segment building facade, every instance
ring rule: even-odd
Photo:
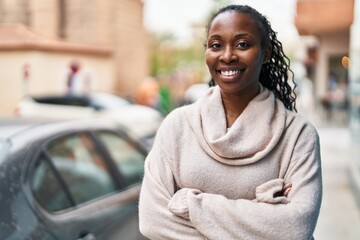
[[[0,54],[4,60],[13,53],[25,54],[28,60],[26,64],[37,65],[41,57],[49,57],[43,61],[44,76],[39,74],[30,90],[36,92],[46,91],[46,85],[51,89],[51,80],[47,77],[50,73],[46,65],[51,63],[56,55],[64,57],[63,63],[67,58],[67,64],[75,59],[85,67],[88,62],[94,63],[99,59],[99,70],[95,63],[91,67],[97,76],[96,82],[107,82],[114,89],[104,89],[128,97],[133,96],[139,83],[149,75],[149,53],[148,34],[143,25],[143,0],[13,0],[0,0],[0,24],[6,25],[5,28],[14,23],[24,26],[32,33],[24,35],[28,37],[36,35],[35,37],[23,40],[20,48],[10,48],[8,43],[11,39],[0,38]],[[0,71],[1,87],[11,88],[12,83],[19,80],[5,78],[1,75],[6,74]],[[49,41],[54,45],[51,50],[38,46]],[[109,74],[103,74],[103,62],[107,62]],[[64,54],[63,49],[69,43],[74,45]],[[14,68],[9,60],[4,62],[9,68]],[[32,58],[34,50],[38,57]],[[81,45],[81,54],[77,49]],[[20,79],[22,75],[17,73]],[[102,86],[102,83],[95,86]]]
[[[316,41],[312,41],[307,47],[307,55],[305,62],[309,77],[313,81],[315,88],[315,95],[318,105],[329,110],[331,104],[337,104],[337,107],[344,108],[347,112],[348,104],[349,66],[350,44],[350,30],[354,17],[354,0],[297,0],[296,14],[295,19],[295,25],[300,35],[304,38],[311,36],[315,37]]]
[[[314,61],[309,61],[316,71],[314,75],[318,87],[317,91],[320,96],[324,96],[328,84],[330,79],[330,73],[334,73],[347,78],[347,91],[348,107],[346,112],[348,116],[347,123],[350,129],[351,139],[349,148],[351,159],[347,159],[349,164],[349,179],[357,201],[360,199],[360,160],[359,158],[360,150],[359,146],[360,142],[360,52],[360,0],[298,0],[297,5],[297,16],[295,20],[296,25],[300,33],[304,36],[309,34],[316,36],[319,40],[317,45],[312,47],[310,52],[315,54],[308,54],[308,59],[314,59]]]

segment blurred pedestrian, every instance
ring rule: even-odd
[[[294,62],[296,63],[292,64],[292,69],[294,73],[295,82],[297,83],[296,93],[297,95],[297,110],[304,116],[308,119],[309,119],[314,116],[315,104],[313,83],[309,75],[310,75],[303,63],[299,62]]]
[[[76,92],[76,85],[77,75],[80,69],[80,65],[79,62],[76,61],[72,61],[69,66],[69,71],[67,76],[67,80],[66,84],[67,88],[67,93],[70,95],[74,95]]]
[[[164,85],[161,85],[156,79],[152,77],[148,77],[140,84],[137,90],[135,99],[136,103],[147,106],[151,107],[161,112],[164,116],[168,114],[172,109],[172,103],[171,94],[169,88]]]
[[[23,75],[23,96],[26,96],[30,95],[29,85],[30,73],[30,64],[27,63],[23,65],[22,73]]]
[[[160,85],[159,94],[158,110],[165,116],[173,109],[173,103],[170,88],[164,85]]]
[[[159,96],[160,86],[158,82],[155,78],[151,77],[148,77],[142,81],[137,89],[136,95],[135,99],[136,103],[147,106],[157,109],[159,104]]]
[[[306,118],[313,116],[315,104],[313,84],[311,80],[307,76],[302,79],[301,84],[299,87],[299,89],[298,102],[300,106],[301,112]]]
[[[242,5],[231,5],[219,10],[213,17],[208,25],[205,58],[212,77],[211,87],[201,99],[193,104],[178,108],[168,115],[159,130],[154,145],[145,162],[145,173],[139,202],[140,230],[149,239],[277,239],[311,239],[318,217],[322,193],[319,141],[316,129],[296,112],[294,90],[292,86],[293,79],[288,76],[289,62],[283,51],[282,46],[266,18],[251,7]]]

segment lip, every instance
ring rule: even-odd
[[[216,71],[220,79],[224,81],[234,81],[238,78],[244,73],[245,69],[246,68],[220,68],[216,70]]]

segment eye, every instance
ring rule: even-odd
[[[236,46],[239,48],[248,48],[250,45],[246,42],[241,42]]]
[[[221,44],[217,43],[213,43],[209,45],[210,47],[211,48],[216,50],[221,48]]]

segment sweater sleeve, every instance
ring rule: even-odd
[[[295,154],[285,178],[285,182],[292,182],[292,189],[289,195],[287,204],[281,203],[276,204],[240,199],[234,200],[228,199],[221,195],[206,193],[200,193],[196,191],[186,191],[182,207],[179,207],[179,202],[176,203],[178,207],[183,210],[177,214],[182,217],[187,216],[197,229],[208,239],[212,240],[225,239],[229,240],[234,239],[254,239],[273,240],[283,239],[302,240],[311,239],[315,228],[319,213],[322,195],[322,186],[319,142],[316,131],[296,148],[303,149],[303,154]],[[185,205],[188,213],[184,211]]]
[[[148,238],[159,240],[164,239],[168,240],[175,239],[186,239],[193,240],[206,239],[199,231],[195,229],[192,223],[188,220],[173,214],[168,209],[168,204],[176,190],[176,186],[171,168],[170,158],[164,149],[166,147],[169,140],[164,137],[167,128],[162,126],[157,135],[154,145],[145,162],[145,172],[143,180],[139,203],[139,225],[141,233]]]

